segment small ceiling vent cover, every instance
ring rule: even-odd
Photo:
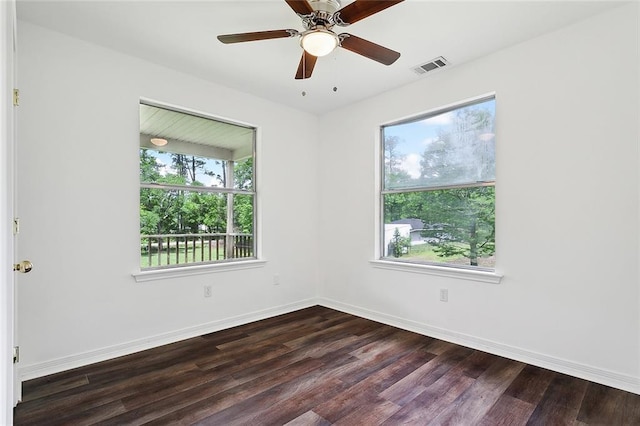
[[[430,71],[436,70],[445,66],[448,65],[448,61],[444,57],[440,56],[426,63],[417,66],[412,69],[415,73],[421,75],[426,73]]]

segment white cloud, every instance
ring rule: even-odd
[[[419,178],[421,174],[420,165],[420,155],[412,153],[405,156],[400,166],[401,169],[408,173],[410,177],[414,179]]]

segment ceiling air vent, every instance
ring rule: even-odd
[[[417,66],[411,69],[416,73],[421,75],[426,73],[443,67],[449,64],[444,57],[440,56],[426,63]]]

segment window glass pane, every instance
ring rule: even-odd
[[[140,237],[141,268],[162,268],[254,257],[254,151],[255,129],[232,124],[197,115],[140,104]]]
[[[495,192],[492,186],[449,189],[426,191],[383,194],[384,210],[383,257],[405,261],[425,263],[440,263],[459,266],[474,266],[490,268],[495,267]]]
[[[382,127],[382,134],[384,149],[384,189],[420,188],[451,186],[472,184],[478,182],[490,182],[495,180],[495,143],[494,132],[495,100],[491,99],[424,118]]]

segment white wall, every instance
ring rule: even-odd
[[[19,120],[19,206],[22,225],[19,256],[32,260],[35,269],[21,279],[19,299],[19,328],[22,374],[27,378],[168,341],[291,310],[314,303],[317,280],[317,245],[300,245],[298,229],[303,229],[311,242],[316,239],[318,216],[318,196],[309,188],[317,188],[317,142],[306,130],[317,127],[318,118],[53,32],[20,21],[19,71],[22,97]],[[140,96],[258,126],[260,136],[258,174],[261,241],[266,267],[141,283],[136,283],[131,274],[138,270],[139,198],[138,143],[138,104]],[[204,284],[213,285],[213,298],[203,298]],[[273,274],[280,274],[281,285],[273,286]]]
[[[322,267],[320,295],[325,304],[365,316],[573,374],[640,392],[639,248],[639,126],[638,4],[632,4],[464,65],[444,69],[407,86],[321,117],[322,128],[341,129],[322,141],[321,158],[336,166],[321,172],[321,200],[323,224],[332,233],[321,233],[321,245],[334,247],[330,252],[320,251]],[[376,135],[380,124],[495,91],[497,114],[497,269],[505,275],[500,285],[373,268],[370,262],[374,257],[376,218]],[[439,288],[449,288],[449,303],[439,302]],[[330,242],[329,235],[341,235],[339,246]]]

